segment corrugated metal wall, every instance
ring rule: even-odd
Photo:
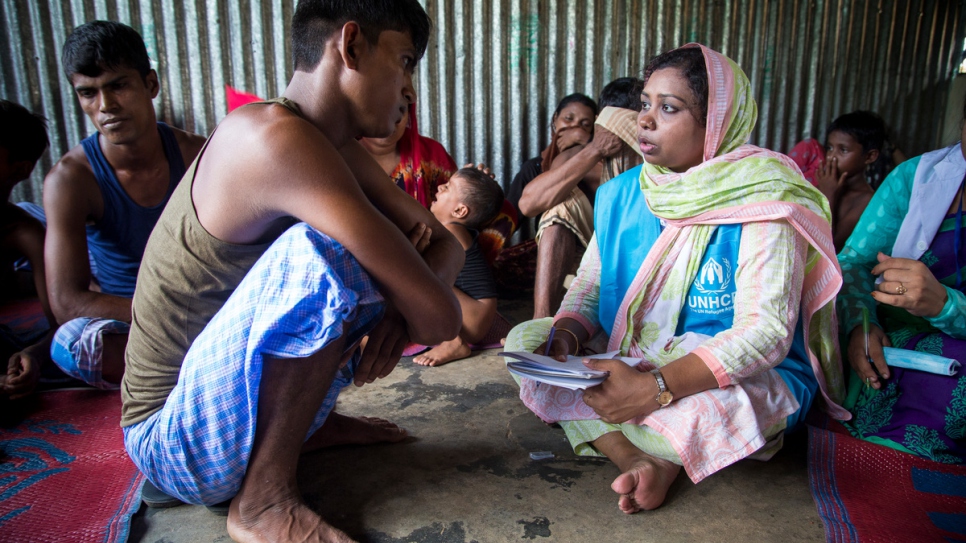
[[[483,0],[469,3],[421,0],[437,26],[429,51],[418,69],[419,119],[422,133],[441,141],[459,163],[480,160],[491,165],[499,178],[507,184],[522,160],[535,155],[547,144],[549,117],[558,99],[576,90],[594,96],[611,78],[639,74],[647,57],[689,41],[700,41],[733,57],[751,77],[759,104],[759,125],[752,138],[760,145],[784,151],[804,136],[820,135],[833,116],[859,108],[878,110],[892,126],[896,142],[911,156],[937,146],[951,80],[962,55],[966,26],[966,0],[643,0]],[[291,72],[288,32],[294,0],[0,0],[0,93],[49,117],[52,146],[30,181],[19,186],[13,199],[39,200],[42,176],[56,159],[91,130],[60,70],[60,47],[72,27],[92,19],[117,19],[140,30],[161,77],[162,91],[156,105],[161,120],[207,135],[225,114],[224,84],[266,96],[281,93]]]

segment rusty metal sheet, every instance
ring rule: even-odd
[[[751,79],[759,106],[759,124],[752,136],[755,143],[784,152],[805,136],[823,136],[824,127],[837,115],[857,109],[877,110],[890,124],[895,142],[911,156],[948,142],[940,141],[951,81],[962,61],[966,26],[966,1],[916,0],[600,0],[483,0],[472,3],[422,0],[436,25],[434,38],[417,71],[418,113],[422,133],[443,143],[457,162],[486,162],[506,184],[524,159],[535,156],[548,142],[550,116],[558,99],[574,91],[596,97],[602,85],[619,76],[639,75],[648,57],[694,40],[734,57]],[[46,116],[50,120],[51,148],[30,179],[15,190],[14,199],[39,201],[42,177],[56,159],[92,131],[60,69],[60,47],[72,27],[103,17],[122,21],[141,31],[163,86],[156,106],[160,120],[206,135],[226,113],[224,84],[267,97],[281,92],[291,74],[289,30],[294,0],[0,0],[0,88],[2,95]]]

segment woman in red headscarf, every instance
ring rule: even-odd
[[[402,117],[393,134],[385,138],[362,138],[360,141],[396,184],[427,208],[432,203],[439,185],[446,183],[450,177],[458,168],[454,161],[441,144],[434,140],[420,135],[418,131],[414,104],[410,104],[407,114]]]

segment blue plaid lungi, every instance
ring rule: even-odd
[[[226,501],[236,494],[245,475],[255,433],[260,381],[264,358],[304,358],[317,352],[344,334],[346,349],[367,333],[381,318],[385,304],[374,283],[354,258],[341,244],[301,222],[289,229],[268,248],[194,342],[185,357],[178,382],[161,409],[142,422],[123,428],[126,450],[143,474],[163,491],[189,503],[210,505]],[[306,438],[320,428],[335,405],[340,390],[351,383],[359,354],[338,372]]]
[[[65,373],[94,387],[107,390],[117,390],[120,385],[104,381],[102,377],[103,334],[127,334],[131,326],[125,322],[109,319],[80,317],[71,320],[61,326],[56,330],[51,344],[50,355],[52,361]]]

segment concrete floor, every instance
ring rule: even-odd
[[[547,426],[530,413],[517,398],[517,388],[494,349],[439,368],[423,368],[404,358],[390,376],[371,386],[347,389],[340,399],[338,411],[351,415],[369,415],[390,419],[407,428],[414,438],[401,444],[334,448],[304,456],[299,467],[299,481],[307,501],[331,523],[363,543],[483,543],[516,541],[595,542],[765,542],[824,541],[824,532],[807,485],[805,434],[787,436],[785,448],[770,462],[743,461],[694,485],[682,472],[664,505],[655,511],[626,515],[617,509],[617,496],[608,488],[618,470],[606,460],[575,457],[560,428]],[[185,506],[164,510],[142,508],[133,518],[130,541],[166,543],[229,541],[223,517],[214,516],[203,507]],[[513,323],[527,318],[532,309],[526,300],[501,301],[500,311]],[[554,459],[533,461],[529,452],[553,451]]]

